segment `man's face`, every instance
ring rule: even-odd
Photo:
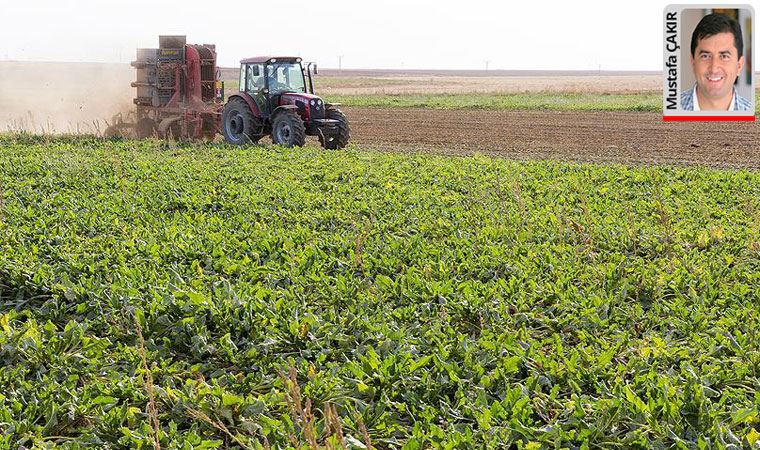
[[[699,40],[692,58],[692,65],[697,82],[699,93],[712,100],[724,99],[732,95],[732,87],[743,66],[744,60],[743,56],[739,57],[733,34],[729,32],[723,32]]]

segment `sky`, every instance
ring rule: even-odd
[[[325,68],[406,69],[600,70],[662,70],[663,10],[668,1],[615,2],[591,0],[566,2],[502,2],[479,0],[377,0],[369,2],[355,0],[315,1],[295,0],[266,2],[229,0],[222,2],[136,0],[128,3],[103,0],[8,0],[10,5],[3,6],[3,24],[0,28],[0,60],[45,61],[131,62],[137,47],[156,48],[159,34],[185,34],[189,43],[215,43],[220,66],[235,67],[241,58],[260,55],[298,55]]]

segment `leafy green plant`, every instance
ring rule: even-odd
[[[750,448],[758,445],[758,337],[756,329],[760,279],[758,243],[760,178],[756,172],[681,168],[509,161],[481,156],[452,157],[306,148],[243,147],[4,135],[0,146],[0,446],[36,448],[365,448]]]

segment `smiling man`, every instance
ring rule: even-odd
[[[738,94],[734,88],[734,84],[744,64],[744,48],[741,28],[737,21],[723,14],[709,14],[702,19],[694,30],[691,40],[691,61],[696,81],[695,87],[681,93],[681,105],[684,110],[691,111],[747,111],[751,109],[751,102]]]

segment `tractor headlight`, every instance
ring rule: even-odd
[[[314,106],[315,106],[316,103],[315,100],[312,99],[310,102],[311,105]]]

